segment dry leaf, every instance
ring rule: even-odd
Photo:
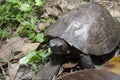
[[[35,75],[33,70],[28,68],[28,66],[22,65],[18,68],[20,69],[18,70],[16,75],[14,79],[12,80],[31,80],[33,77]]]
[[[109,10],[112,16],[115,17],[120,17],[120,5],[119,3],[119,7],[117,3],[114,3],[113,9],[112,7],[110,10]]]
[[[116,56],[118,57],[114,57],[104,64],[102,68],[103,69],[110,71],[115,73],[120,74],[120,55]]]
[[[11,80],[9,76],[7,76],[6,75],[5,80]]]
[[[19,67],[19,63],[17,62],[18,63],[13,63],[9,62],[8,65],[8,72],[11,80],[15,80],[14,79],[18,71]]]
[[[64,68],[71,68],[75,67],[78,63],[65,63],[61,66]]]
[[[38,72],[38,74],[32,80],[51,80],[51,78],[53,78],[53,76],[54,76],[54,78],[56,78],[56,76],[53,75],[57,75],[58,71],[60,67],[63,63],[66,60],[63,58],[63,56],[56,56],[56,55],[51,56],[51,59],[50,62],[48,62],[43,66],[43,68],[40,70],[40,72]],[[55,80],[55,79],[54,80]]]
[[[49,61],[43,68],[32,80],[45,80],[43,79],[47,80],[51,80],[53,76],[56,72],[57,70],[58,72],[58,70],[60,66],[61,65],[51,65],[51,63]]]
[[[48,14],[50,13],[51,14],[55,14],[56,16],[56,13],[59,13],[55,11],[57,10],[53,8],[55,8],[55,5],[61,6],[59,7],[62,9],[63,13],[65,13],[74,8],[77,6],[81,5],[81,3],[82,5],[84,1],[89,1],[87,2],[92,1],[90,2],[94,1],[99,3],[103,5],[103,7],[104,5],[106,9],[107,7],[108,11],[111,11],[109,12],[113,15],[112,16],[116,17],[120,17],[120,1],[118,0],[113,1],[115,0],[52,0],[51,2],[47,3],[45,7]],[[54,7],[49,7],[52,6]]]
[[[52,0],[52,1],[47,3],[45,6],[46,13],[45,13],[43,17],[46,16],[51,15],[51,16],[56,18],[54,19],[60,18],[64,13],[68,13],[67,12],[75,7],[80,5],[82,1],[80,0]]]
[[[48,6],[46,7],[46,11],[48,15],[49,16],[54,18],[57,19],[62,16],[63,12],[60,6],[58,5],[51,5],[53,6]]]
[[[89,69],[87,70],[82,70],[80,71],[67,74],[57,79],[60,80],[120,80],[120,75],[118,75],[114,73],[108,71],[102,70]]]
[[[117,1],[112,0],[114,1],[106,0],[100,0],[96,1],[98,2],[104,6],[111,14],[113,17],[120,17],[120,1],[118,0],[119,1],[115,0]]]
[[[40,44],[41,43],[25,43],[23,47],[22,47],[20,51],[22,51],[23,54],[27,53],[28,51],[32,51],[37,49]]]
[[[63,0],[61,4],[60,5],[60,6],[63,10],[64,14],[65,13],[74,8],[80,5],[81,3],[81,1],[79,0]]]
[[[12,52],[15,52],[20,50],[24,43],[24,39],[23,39],[19,37],[16,37],[11,39],[6,43],[8,44],[3,45],[1,49],[0,50],[0,58],[6,61],[7,63],[9,61],[12,55]],[[0,63],[0,66],[4,65],[2,64],[4,63]]]

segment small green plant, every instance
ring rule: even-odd
[[[45,35],[44,34],[45,26],[41,26],[42,28],[41,27],[41,32],[39,32],[35,29],[38,29],[35,27],[37,27],[35,22],[36,21],[32,19],[31,22],[25,22],[20,26],[19,31],[21,36],[26,36],[30,38],[28,39],[30,39],[34,42],[42,42],[46,41]],[[50,18],[45,18],[47,19],[40,19],[40,22],[51,23],[54,21]]]
[[[37,29],[37,24],[41,22],[50,23],[53,21],[52,19],[48,17],[46,18],[41,18],[41,16],[43,13],[43,9],[42,9],[45,3],[46,2],[50,0],[0,0],[0,6],[1,4],[0,9],[0,40],[3,40],[11,37],[16,35],[16,34],[12,34],[17,32],[17,37],[18,36],[25,37],[27,37],[34,42],[38,42],[43,43],[41,42],[46,42],[47,39],[46,38],[44,34],[45,26],[42,26],[41,31],[39,32],[35,29]],[[36,63],[41,61],[44,64],[47,59],[50,54],[51,56],[51,52],[49,48],[47,49],[41,49],[38,51],[31,51],[21,59],[20,59],[19,63],[22,64],[31,64],[35,70],[37,68],[36,65]]]
[[[41,42],[41,40],[38,40],[39,38],[36,39],[31,36],[35,35],[39,36],[38,35],[42,36],[41,35],[36,33],[36,27],[37,23],[39,23],[41,19],[40,18],[40,17],[42,14],[43,13],[42,8],[44,6],[45,2],[44,0],[31,0],[33,1],[29,0],[1,0],[0,3],[1,7],[0,8],[0,38],[10,38],[8,37],[12,35],[12,31],[14,33],[13,29],[14,31],[15,29],[18,30],[20,36],[28,37],[34,41],[38,41]],[[8,31],[8,30],[5,29],[12,29]]]
[[[6,38],[7,38],[8,34],[7,29],[8,31],[7,27],[6,29],[0,29],[0,40],[2,40]]]
[[[20,59],[19,63],[21,64],[25,64],[25,65],[29,63],[32,63],[42,61],[43,64],[47,59],[47,57],[51,55],[51,51],[49,47],[47,50],[46,50],[32,51],[28,52],[28,54],[24,57]]]
[[[45,63],[48,58],[48,56],[52,55],[51,54],[51,51],[49,47],[47,50],[42,50],[42,49],[38,51],[32,51],[28,52],[28,54],[24,57],[20,59],[19,64],[25,65],[30,64],[31,64],[34,70],[39,69],[37,67],[37,63],[39,63],[39,62],[43,64]]]

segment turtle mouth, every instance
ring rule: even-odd
[[[64,55],[66,53],[62,52],[55,52],[54,54],[60,55]]]
[[[56,55],[65,55],[70,53],[70,51],[68,50],[64,51],[54,51],[53,53]]]

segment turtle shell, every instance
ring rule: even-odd
[[[69,44],[74,47],[78,49],[84,53],[86,54],[99,55],[110,53],[118,44],[120,39],[120,33],[119,35],[120,29],[120,24],[116,21],[115,20],[107,10],[99,4],[97,3],[88,2],[90,3],[86,3],[81,6],[76,7],[66,14],[61,18],[51,25],[46,31],[46,35],[48,35],[54,37],[58,37],[64,39]]]

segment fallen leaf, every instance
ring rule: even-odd
[[[12,80],[31,80],[35,74],[33,70],[30,68],[27,67],[29,66],[21,65],[20,64],[19,70],[18,70],[16,75],[14,79]]]
[[[63,12],[60,6],[58,5],[50,5],[52,6],[47,6],[46,9],[46,11],[48,15],[49,16],[54,18],[57,19],[62,16]]]
[[[19,63],[17,62],[13,63],[9,62],[8,65],[8,73],[10,77],[11,80],[15,80],[14,79],[18,71],[19,67]]]
[[[75,7],[80,5],[82,1],[80,0],[53,0],[49,2],[45,5],[45,9],[46,11],[43,16],[51,16],[55,18],[56,19],[60,18],[63,14],[67,13],[67,12]]]
[[[60,4],[59,5],[62,9],[64,14],[65,13],[66,13],[70,10],[76,7],[77,6],[81,5],[82,3],[82,1],[80,0],[62,0]]]
[[[103,0],[99,1],[98,2],[104,6],[111,14],[113,17],[120,17],[120,4],[119,0],[117,1],[112,1],[108,0],[110,1]]]
[[[75,67],[78,63],[65,63],[61,66],[64,68],[71,68]]]
[[[7,76],[6,75],[5,80],[11,80],[9,76]]]
[[[50,56],[52,57],[50,62],[47,62],[40,71],[41,72],[37,72],[39,73],[34,77],[33,78],[32,80],[51,80],[52,79],[55,74],[56,76],[61,65],[62,63],[63,65],[64,60],[63,56],[58,56],[60,57],[56,56]],[[55,76],[55,78],[56,78],[56,77]]]
[[[89,69],[87,70],[83,70],[71,73],[69,73],[57,79],[60,80],[120,80],[120,75],[107,71],[103,70]]]
[[[32,80],[51,80],[53,76],[58,70],[60,66],[61,65],[51,65],[51,63],[49,62],[46,64],[45,65],[43,68]]]
[[[120,74],[120,55],[116,56],[118,57],[114,57],[104,64],[102,68],[103,69],[110,71],[115,73]]]
[[[28,80],[33,79],[31,78],[35,75],[33,70],[31,70],[33,69],[28,67],[30,66],[21,65],[19,64],[19,60],[13,59],[9,61],[11,62],[8,63],[8,72],[10,80]]]
[[[30,43],[25,43],[23,47],[22,47],[20,51],[24,54],[28,52],[29,51],[33,51],[37,49],[40,44],[41,43],[32,43],[28,42]]]
[[[9,61],[12,55],[12,53],[13,53],[20,50],[24,43],[24,39],[23,39],[19,37],[14,37],[16,38],[13,38],[7,41],[7,44],[3,45],[1,49],[0,50],[0,59],[2,59],[7,62]],[[4,65],[4,63],[0,63],[0,66]]]

